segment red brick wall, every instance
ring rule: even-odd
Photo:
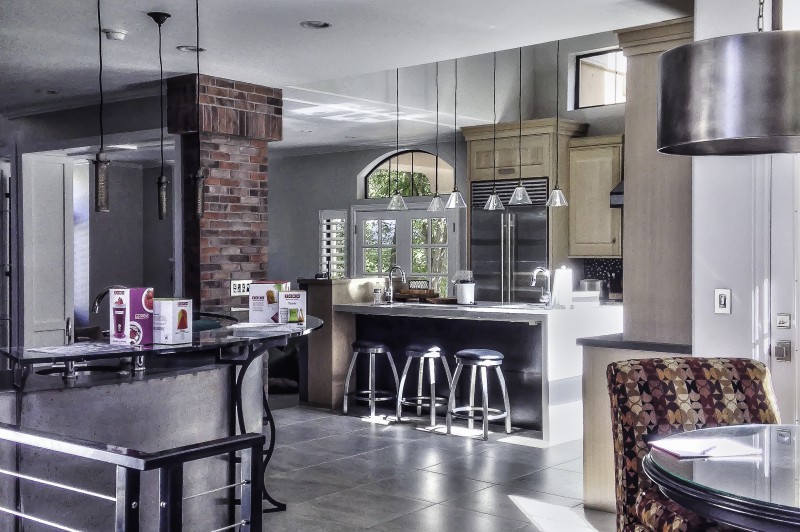
[[[184,193],[185,270],[187,295],[199,300],[201,309],[211,311],[228,311],[231,306],[247,306],[246,298],[230,296],[230,281],[236,279],[264,279],[267,265],[268,225],[267,199],[268,191],[268,141],[280,140],[282,133],[282,95],[280,90],[201,75],[201,129],[199,135],[201,162],[205,177],[205,216],[199,221],[195,216],[194,193]],[[184,144],[184,189],[194,190],[197,138],[194,75],[168,80],[168,126],[171,132],[193,137]]]

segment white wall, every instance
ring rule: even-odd
[[[794,155],[722,157],[695,157],[693,161],[693,352],[695,356],[728,356],[751,357],[767,362],[771,368],[784,422],[794,422],[796,415],[795,393],[796,363],[770,362],[768,356],[770,344],[779,339],[791,339],[792,331],[776,330],[773,318],[777,312],[794,313],[795,289],[794,261],[795,249],[794,225],[796,160]],[[727,0],[704,0],[695,4],[695,39],[699,40],[730,34],[755,31],[758,2],[731,2]],[[714,314],[713,293],[715,288],[732,288],[732,314]],[[767,29],[771,16],[768,9],[765,15]]]

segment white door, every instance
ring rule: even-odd
[[[74,313],[73,292],[73,238],[72,163],[66,158],[25,153],[22,157],[22,170],[21,189],[23,213],[23,272],[24,308],[23,312],[24,344],[28,347],[62,345],[71,341],[72,322]]]
[[[352,270],[356,276],[386,275],[392,266],[399,265],[409,278],[428,279],[431,287],[444,297],[450,292],[448,282],[457,269],[458,257],[457,211],[449,211],[442,213],[427,212],[425,208],[418,209],[410,208],[406,211],[391,211],[381,210],[357,211],[353,217],[355,228],[354,264]]]

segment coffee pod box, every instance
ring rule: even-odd
[[[154,304],[154,342],[158,344],[183,344],[192,342],[192,300],[182,299],[156,298]]]
[[[301,324],[305,323],[306,315],[306,291],[283,291],[278,294],[280,319],[280,323],[290,323]]]
[[[290,290],[291,286],[291,282],[281,281],[253,281],[250,286],[249,307],[249,323],[279,323],[279,304],[278,297],[280,292]]]
[[[110,321],[110,345],[145,345],[153,343],[153,326],[154,290],[150,287],[137,288],[109,289]]]

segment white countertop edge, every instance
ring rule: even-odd
[[[454,305],[416,304],[401,303],[376,305],[372,303],[351,303],[333,305],[333,311],[357,314],[453,319],[479,319],[483,318],[525,322],[532,321],[542,321],[555,314],[563,314],[579,312],[602,312],[608,309],[618,308],[620,305],[602,305],[598,307],[586,306],[579,306],[569,309],[512,308],[496,303],[479,303],[474,306]]]

